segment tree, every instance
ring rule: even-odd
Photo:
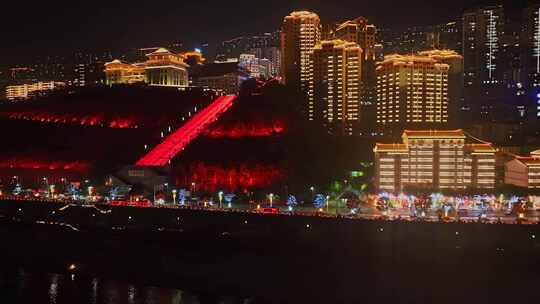
[[[229,208],[231,207],[232,200],[234,199],[235,195],[236,194],[230,193],[224,195],[224,200],[226,201]]]
[[[183,189],[183,188],[178,191],[178,200],[180,205],[184,205],[186,200],[187,194],[187,193],[186,189]]]
[[[112,187],[109,191],[109,196],[111,200],[116,200],[117,197],[119,193],[119,188],[117,187]]]
[[[12,192],[14,196],[15,195],[16,196],[22,193],[23,190],[22,189],[21,185],[17,183]]]
[[[68,186],[68,193],[75,199],[77,199],[80,194],[80,190],[78,186],[76,184],[72,183]]]
[[[298,204],[296,197],[293,195],[289,195],[287,201],[287,207],[288,205],[290,209],[291,209],[297,206]]]
[[[326,201],[326,197],[321,194],[317,194],[314,199],[313,205],[314,203],[315,208],[320,209],[325,207]]]

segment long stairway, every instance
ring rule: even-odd
[[[142,157],[136,164],[140,166],[155,167],[166,166],[170,160],[183,150],[189,143],[200,135],[211,123],[215,121],[232,106],[236,96],[234,95],[228,95],[219,97],[206,107],[195,115],[182,126],[164,139],[164,141],[159,144]]]

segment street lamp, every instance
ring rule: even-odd
[[[91,200],[92,198],[92,196],[94,187],[92,186],[88,186],[88,196]]]
[[[274,195],[275,194],[271,193],[269,195],[270,208],[274,207],[273,206],[273,201]]]
[[[47,196],[50,196],[50,188],[48,183],[48,179],[45,177],[43,177],[43,181],[45,185],[45,188],[47,192]]]
[[[178,190],[174,189],[172,191],[173,200],[173,204],[176,205],[176,199],[177,191]]]
[[[222,204],[223,196],[224,195],[223,191],[219,191],[218,196],[219,202],[219,206],[220,210],[222,208]]]
[[[328,194],[326,197],[326,211],[328,214],[329,210],[329,201],[330,197]]]

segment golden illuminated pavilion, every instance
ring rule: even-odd
[[[124,63],[119,60],[115,60],[105,64],[106,82],[108,85],[121,84],[128,84],[140,82],[147,82],[149,85],[158,86],[184,87],[189,85],[188,78],[187,64],[185,62],[186,55],[182,54],[176,54],[164,48],[160,48],[155,51],[146,55],[147,59],[145,62],[132,64]]]

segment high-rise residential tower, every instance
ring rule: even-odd
[[[447,49],[440,50],[438,49],[419,52],[419,56],[427,56],[441,63],[447,64],[449,66],[448,75],[448,122],[452,125],[457,127],[461,122],[459,119],[459,112],[464,103],[463,82],[463,57],[455,51]]]
[[[504,85],[504,77],[505,71],[502,53],[503,49],[502,43],[504,32],[504,11],[502,5],[493,5],[474,8],[466,11],[463,15],[462,21],[464,68],[464,79],[466,103],[483,116],[489,116],[489,109],[492,108],[493,104],[500,103]]]
[[[540,120],[540,3],[536,2],[531,2],[523,11],[521,42],[521,50],[522,48],[521,60],[523,68],[522,71],[522,78],[526,89],[528,89],[528,93],[525,98],[526,104],[523,108],[528,117],[536,121]]]
[[[466,11],[463,16],[463,49],[466,83],[469,86],[489,84],[499,84],[502,80],[502,65],[500,61],[501,41],[504,31],[504,13],[502,5],[488,6]]]
[[[313,48],[321,40],[321,28],[320,19],[318,15],[312,12],[306,11],[295,11],[284,18],[282,26],[281,39],[281,54],[282,76],[285,84],[291,87],[299,89],[307,92],[309,82],[312,76],[310,69],[310,54]]]
[[[314,47],[311,56],[313,76],[309,86],[309,119],[321,122],[328,126],[333,133],[343,135],[353,135],[353,129],[360,119],[360,108],[362,61],[363,51],[357,43],[340,40],[330,40],[321,42]]]
[[[377,64],[377,123],[381,126],[395,126],[399,128],[406,126],[437,125],[449,123],[449,73],[451,68],[449,64],[444,62],[441,58],[459,58],[460,56],[450,50],[448,54],[443,53],[439,54],[434,52],[422,55],[391,55],[385,56],[385,60]]]
[[[531,4],[523,11],[522,32],[522,47],[523,51],[522,56],[522,61],[524,65],[523,73],[523,77],[528,87],[536,87],[540,86],[540,3]]]
[[[363,113],[363,122],[369,125],[373,125],[375,121],[375,110],[376,94],[375,90],[376,84],[375,68],[376,54],[375,50],[377,29],[374,25],[369,23],[368,19],[364,17],[358,17],[358,18],[338,24],[333,32],[334,38],[356,43],[360,46],[363,51],[362,62],[362,93],[360,99],[361,110]]]

